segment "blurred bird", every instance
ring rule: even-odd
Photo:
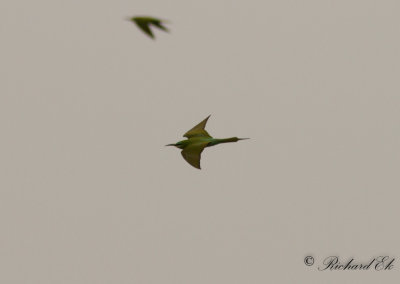
[[[206,124],[210,116],[208,117],[188,131],[182,136],[188,138],[188,139],[180,141],[174,144],[169,144],[165,146],[174,146],[178,148],[183,149],[181,153],[183,157],[189,164],[198,169],[201,169],[200,164],[201,154],[205,147],[210,147],[221,143],[236,142],[240,140],[250,139],[248,138],[240,138],[234,137],[221,139],[213,138],[209,134],[205,129]]]
[[[142,16],[138,17],[133,17],[129,19],[129,20],[133,22],[145,33],[151,38],[153,39],[155,38],[153,33],[150,27],[152,25],[164,31],[168,32],[169,31],[164,25],[163,27],[163,23],[166,23],[167,21],[155,18],[145,16]]]

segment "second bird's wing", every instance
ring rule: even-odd
[[[202,121],[184,134],[183,137],[191,138],[194,137],[211,137],[207,131],[205,129],[206,124],[210,116],[210,115]]]
[[[183,150],[182,149],[181,153],[183,157],[189,164],[198,169],[202,169],[200,168],[200,164],[201,154],[202,152],[209,142],[201,142],[203,143],[199,143],[188,146]]]

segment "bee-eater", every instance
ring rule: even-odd
[[[164,31],[168,32],[168,29],[162,24],[166,22],[166,21],[159,19],[151,17],[144,16],[141,16],[137,17],[133,17],[129,19],[129,20],[133,22],[145,33],[154,40],[154,35],[150,27],[152,25]]]
[[[182,136],[188,138],[188,139],[180,141],[174,144],[169,144],[165,146],[174,146],[178,148],[183,149],[181,153],[183,157],[189,164],[198,169],[201,169],[200,164],[201,154],[205,147],[210,147],[221,143],[236,142],[240,140],[248,139],[250,138],[240,138],[234,137],[221,139],[213,138],[205,129],[206,124],[210,116],[208,117],[188,131]]]

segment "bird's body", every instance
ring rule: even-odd
[[[224,138],[220,139],[211,137],[208,133],[204,128],[210,116],[209,116],[201,122],[183,135],[189,139],[180,141],[174,144],[169,144],[165,146],[174,146],[183,150],[181,153],[184,159],[191,165],[196,168],[200,169],[200,164],[201,154],[204,148],[214,146],[223,143],[236,142],[240,140],[249,139],[247,138],[236,138],[238,137]]]
[[[133,22],[145,33],[154,40],[154,35],[151,29],[150,30],[150,26],[154,26],[164,31],[168,32],[168,29],[162,24],[167,21],[151,17],[144,16],[140,16],[138,17],[133,17],[129,19],[129,20]]]
[[[236,137],[217,139],[219,138],[205,137],[193,137],[188,139],[177,142],[176,144],[170,145],[168,146],[176,146],[177,148],[184,149],[189,146],[192,145],[200,145],[204,143],[208,143],[206,147],[209,147],[217,145],[221,143],[236,142],[239,140],[247,139],[248,138],[243,138],[241,139]]]

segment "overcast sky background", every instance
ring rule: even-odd
[[[399,229],[400,107],[400,3],[396,1],[203,1],[53,0],[19,1],[3,0],[0,5],[0,132],[0,283],[143,283],[393,283],[399,279],[400,233]],[[178,149],[163,146],[181,140],[183,134],[210,114],[207,129],[214,137],[248,137],[252,139],[205,149],[202,155],[202,171],[195,169],[184,161]],[[316,269],[330,255],[366,263],[376,256],[385,255],[396,258],[393,271],[321,272]],[[168,19],[171,32],[155,31],[156,40],[151,40],[124,18],[134,15],[149,15]],[[303,258],[308,255],[315,256],[316,263],[311,267],[304,266]]]

